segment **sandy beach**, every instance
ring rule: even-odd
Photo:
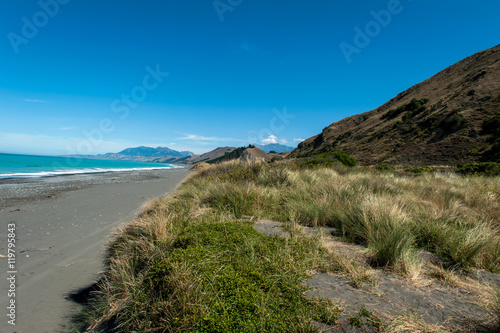
[[[0,262],[3,269],[0,298],[4,314],[0,323],[0,332],[40,333],[45,332],[63,332],[68,328],[71,316],[79,310],[79,304],[73,300],[81,290],[89,287],[99,279],[99,273],[103,267],[103,250],[114,228],[132,219],[140,210],[142,205],[150,199],[166,195],[176,188],[189,173],[186,169],[142,171],[26,179],[0,179],[0,213],[1,229]],[[8,224],[15,224],[15,286],[15,326],[10,325],[7,313],[11,297],[7,297],[9,290],[7,252]]]

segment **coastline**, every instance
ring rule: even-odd
[[[42,200],[60,197],[63,193],[89,187],[94,185],[105,184],[139,182],[151,180],[161,180],[164,174],[174,170],[187,170],[184,168],[176,168],[172,169],[139,170],[112,172],[100,172],[76,174],[68,174],[52,176],[34,177],[22,177],[0,178],[0,211],[18,205],[27,204],[35,202],[41,202]]]
[[[188,175],[188,169],[170,169],[166,170],[137,171],[88,174],[22,179],[0,179],[0,218],[2,222],[1,239],[7,239],[7,225],[14,223],[16,227],[16,326],[8,325],[6,315],[0,324],[0,332],[54,332],[67,329],[72,315],[78,312],[80,306],[69,298],[80,290],[89,287],[99,279],[99,273],[103,267],[103,250],[113,231],[116,227],[131,220],[140,210],[145,201],[171,193]],[[7,267],[6,246],[2,245],[0,249],[2,266]],[[0,285],[2,295],[7,295],[9,281],[5,280]]]

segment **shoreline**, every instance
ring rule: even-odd
[[[1,239],[7,239],[8,224],[15,224],[16,228],[16,311],[16,326],[9,325],[7,315],[0,322],[0,332],[53,332],[67,330],[70,323],[71,316],[78,312],[80,305],[70,298],[77,291],[90,286],[99,280],[104,264],[103,251],[115,228],[130,221],[137,215],[148,200],[169,194],[185,179],[189,170],[180,169],[137,171],[33,178],[13,181],[0,180],[0,219],[3,223],[0,232]],[[7,267],[7,248],[3,241],[0,246],[0,262],[3,267]],[[6,279],[0,285],[2,295],[7,295],[9,286]],[[2,297],[2,306],[8,306],[6,297]]]
[[[170,172],[176,170],[188,170],[183,166],[170,169],[140,170],[122,171],[107,171],[91,173],[55,175],[51,176],[35,177],[18,177],[0,178],[0,211],[13,206],[27,204],[41,201],[45,199],[56,198],[65,192],[76,190],[99,184],[107,184],[127,182],[138,182],[147,180],[160,179],[165,172]]]

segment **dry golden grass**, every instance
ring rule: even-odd
[[[278,272],[284,278],[292,275],[294,279],[320,267],[332,267],[358,285],[374,282],[373,273],[376,268],[387,269],[412,281],[420,281],[425,274],[455,287],[464,288],[485,299],[484,305],[499,322],[500,297],[496,291],[457,277],[452,271],[433,266],[427,274],[419,252],[425,250],[441,257],[449,267],[464,269],[479,268],[500,272],[500,200],[489,189],[498,187],[500,178],[466,178],[436,173],[417,176],[404,176],[363,169],[302,169],[282,164],[228,162],[218,165],[203,165],[189,177],[172,197],[149,202],[134,222],[118,230],[108,250],[107,272],[103,281],[101,295],[88,316],[87,327],[95,328],[115,319],[125,327],[140,327],[142,331],[154,331],[160,325],[164,331],[193,328],[206,318],[217,318],[207,302],[223,302],[219,295],[207,301],[206,290],[200,289],[208,275],[228,270],[226,263],[203,275],[199,271],[223,259],[229,248],[236,253],[225,260],[252,260],[260,265],[271,262],[268,255],[284,263]],[[272,239],[270,244],[285,242],[264,258],[256,255],[255,245],[263,240],[254,236],[239,235],[236,240],[241,243],[235,248],[229,244],[200,261],[195,260],[190,264],[171,264],[171,251],[184,248],[183,237],[194,229],[209,233],[222,225],[242,223],[228,219],[229,215],[271,219],[286,223],[292,236],[284,240]],[[304,236],[302,226],[332,226],[343,241],[360,244],[368,250],[362,254],[363,260],[350,257],[325,238]],[[390,326],[391,332],[445,332],[442,328],[425,324],[413,315],[396,319]],[[170,318],[168,323],[145,322],[147,318]],[[166,294],[160,297],[154,293],[159,284]],[[232,237],[236,237],[238,230],[232,230]],[[228,239],[221,237],[221,244]]]

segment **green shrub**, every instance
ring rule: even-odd
[[[490,149],[484,152],[482,156],[481,160],[487,162],[496,162],[500,163],[500,137],[493,142],[493,143]]]
[[[298,165],[301,165],[311,167],[327,167],[335,165],[343,165],[349,167],[353,167],[357,165],[357,161],[346,153],[342,151],[337,151],[332,153],[322,153],[318,154],[306,161],[298,162]]]
[[[386,171],[393,171],[395,169],[394,166],[391,165],[387,163],[381,163],[375,167],[377,170],[385,172]]]
[[[484,162],[482,163],[472,163],[464,165],[458,165],[454,172],[464,175],[473,175],[496,176],[500,176],[500,163],[490,162]]]
[[[405,169],[406,172],[415,173],[413,174],[431,173],[435,173],[436,171],[436,169],[428,166],[417,166],[415,167],[410,167]]]
[[[486,162],[488,161],[495,162],[500,162],[500,114],[489,118],[485,120],[482,126],[482,133],[487,135],[491,134],[492,136],[491,140],[492,146],[490,149],[483,153],[482,160]]]
[[[458,109],[453,111],[449,114],[439,123],[437,127],[446,132],[454,132],[464,128],[467,123],[467,122],[464,117],[460,114]]]
[[[427,111],[427,107],[423,105],[425,105],[429,100],[425,98],[420,100],[414,99],[409,103],[402,105],[396,109],[391,109],[380,118],[383,119],[393,119],[405,112],[409,112],[403,116],[403,120],[405,121],[423,112]]]
[[[482,127],[482,134],[492,134],[499,138],[500,134],[500,114],[497,115],[489,118],[484,121]]]
[[[346,153],[342,151],[338,151],[333,153],[333,156],[339,160],[342,164],[349,167],[353,167],[357,165],[357,161]]]

